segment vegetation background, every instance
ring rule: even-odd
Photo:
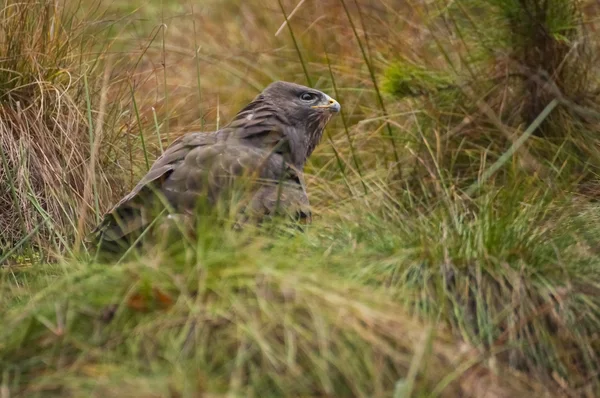
[[[598,2],[590,0],[153,0],[138,3],[123,0],[3,0],[0,15],[0,397],[61,396],[198,396],[527,397],[534,396],[589,397],[600,396],[600,219],[598,171],[600,164]],[[331,122],[306,171],[309,194],[317,217],[305,232],[230,231],[223,213],[200,224],[198,238],[106,265],[89,255],[81,240],[110,205],[130,189],[164,147],[186,131],[217,129],[274,79],[310,85],[329,93],[342,104],[342,114]]]

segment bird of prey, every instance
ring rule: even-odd
[[[155,162],[147,173],[132,190],[104,215],[103,219],[90,235],[92,242],[105,244],[131,242],[131,238],[137,236],[151,224],[156,214],[150,210],[160,204],[169,208],[172,214],[194,217],[200,207],[214,207],[219,200],[227,200],[235,186],[244,186],[249,195],[241,212],[258,220],[270,215],[283,214],[310,222],[309,203],[303,178],[303,169],[307,160],[320,140],[324,129],[333,114],[340,111],[340,104],[325,93],[311,88],[288,82],[278,81],[271,84],[251,102],[237,113],[231,122],[220,130],[212,132],[197,132],[184,135],[175,140]]]

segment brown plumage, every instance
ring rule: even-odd
[[[276,213],[285,213],[293,217],[310,217],[309,204],[303,180],[302,170],[308,158],[320,140],[323,130],[333,113],[338,112],[340,107],[336,101],[320,91],[288,82],[275,82],[270,85],[249,104],[240,111],[227,126],[217,131],[208,133],[191,133],[178,138],[154,163],[151,168],[130,193],[120,200],[104,217],[101,223],[92,231],[91,240],[97,243],[120,243],[130,241],[147,227],[157,214],[153,210],[166,203],[172,212],[188,217],[197,214],[198,208],[214,206],[218,200],[227,200],[234,187],[244,186],[250,195],[242,212],[258,218]]]

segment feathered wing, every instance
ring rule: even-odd
[[[193,148],[178,168],[163,183],[163,193],[178,211],[193,211],[200,198],[207,197],[210,206],[218,200],[232,197],[233,190],[240,194],[249,193],[249,200],[242,200],[242,204],[259,218],[265,215],[290,211],[295,217],[297,212],[308,212],[308,199],[302,178],[302,172],[290,164],[287,159],[291,158],[287,141],[286,126],[265,126],[261,129],[255,128],[256,124],[251,124],[249,128],[245,126],[226,139],[211,146]],[[226,131],[228,135],[233,133]]]
[[[212,145],[216,140],[214,134],[193,133],[179,138],[157,159],[148,172],[133,189],[130,193],[124,197],[105,214],[102,221],[89,235],[88,241],[97,243],[101,241],[110,242],[118,241],[147,227],[151,221],[148,211],[152,206],[158,205],[157,200],[161,199],[156,195],[162,191],[162,186],[169,177],[182,163],[192,148]]]
[[[308,214],[308,200],[300,172],[287,162],[293,158],[287,138],[289,132],[284,125],[269,123],[258,118],[246,124],[236,124],[215,133],[200,133],[188,134],[175,141],[155,163],[134,189],[108,212],[101,223],[91,234],[96,242],[116,242],[138,234],[150,224],[156,215],[151,209],[160,204],[161,196],[178,213],[193,213],[203,197],[211,205],[224,196],[226,190],[241,186],[247,181],[259,182],[258,186],[252,184],[248,187],[253,191],[247,209],[257,217],[275,213],[291,213],[302,218]],[[251,180],[239,178],[245,175]]]

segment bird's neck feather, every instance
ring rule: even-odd
[[[317,118],[305,120],[299,127],[287,118],[284,111],[258,95],[256,99],[240,110],[227,126],[232,136],[254,146],[274,146],[273,136],[280,132],[282,140],[287,140],[289,145],[289,161],[296,167],[303,168],[308,158],[320,140],[326,120],[322,121]],[[288,136],[293,131],[294,137]]]

